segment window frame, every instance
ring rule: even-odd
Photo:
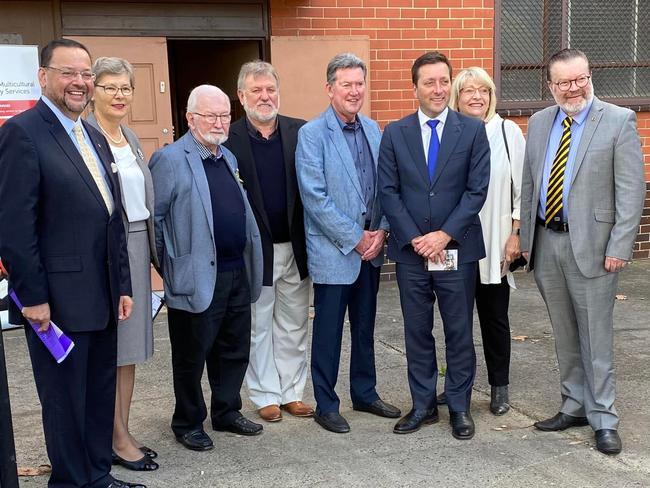
[[[494,61],[493,70],[497,96],[497,111],[511,115],[526,115],[555,104],[555,100],[515,101],[502,101],[501,92],[501,50],[502,0],[495,0],[494,21]],[[645,111],[650,110],[650,97],[627,97],[623,98],[617,97],[598,97],[602,100],[621,106],[630,108],[636,111]],[[567,46],[568,34],[568,0],[562,0],[562,30],[561,37],[563,46]],[[607,67],[639,67],[646,68],[650,67],[650,62],[645,63],[639,63],[633,66],[627,66],[623,63],[612,64],[608,62]],[[602,64],[592,63],[592,69],[603,66]],[[596,85],[594,91],[595,96],[598,96],[598,90]],[[532,65],[519,65],[524,68]],[[548,90],[548,86],[543,89]]]

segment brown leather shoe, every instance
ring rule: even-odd
[[[294,416],[301,417],[312,417],[314,413],[314,409],[310,406],[306,404],[301,401],[295,401],[282,405],[281,408],[289,413]]]
[[[282,420],[282,414],[278,405],[272,404],[264,407],[258,410],[260,417],[264,420],[268,422],[276,422]]]

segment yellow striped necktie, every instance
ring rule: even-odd
[[[113,201],[107,184],[99,169],[97,161],[91,149],[85,140],[80,123],[78,123],[72,128],[79,146],[81,156],[98,188],[107,208],[109,215],[113,213]]]
[[[547,225],[554,219],[559,216],[561,217],[561,213],[563,206],[563,184],[570,146],[571,140],[571,130],[572,118],[568,116],[563,120],[563,131],[559,146],[552,164],[549,178],[546,202],[545,224]]]

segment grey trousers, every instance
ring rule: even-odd
[[[554,334],[560,374],[562,403],[560,411],[571,416],[587,417],[593,430],[606,429],[617,429],[619,421],[614,405],[615,395],[615,379],[613,359],[613,310],[619,273],[610,273],[594,278],[586,278],[578,269],[571,246],[569,233],[559,233],[537,226],[536,232],[534,277],[547,306]]]

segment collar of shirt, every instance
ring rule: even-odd
[[[79,120],[79,117],[76,121],[71,119],[62,112],[53,102],[49,100],[46,96],[42,95],[41,98],[46,105],[50,108],[61,124],[64,128],[67,134],[72,137],[71,135],[73,129]],[[85,134],[85,129],[82,124],[82,128]]]
[[[572,117],[573,123],[580,125],[585,121],[593,103],[593,97],[588,103],[584,109]],[[560,108],[556,116],[556,122],[562,123],[562,122],[568,115]]]
[[[274,139],[279,133],[278,120],[276,116],[274,127],[273,130],[266,139],[250,120],[246,115],[245,121],[248,132],[250,136],[259,140],[265,141]]]
[[[342,120],[336,112],[335,111],[336,118],[342,130],[348,127],[352,128],[356,130],[356,128],[361,127],[360,119],[359,119],[358,115],[355,115],[355,117],[354,121],[349,123]]]
[[[200,155],[203,160],[207,159],[211,159],[216,160],[222,157],[222,152],[220,146],[217,146],[216,154],[213,154],[211,150],[206,146],[200,142],[199,142],[192,131],[189,131],[196,145]]]
[[[430,120],[438,120],[439,122],[436,128],[437,132],[442,134],[442,130],[445,124],[449,109],[450,108],[446,107],[439,115],[432,119],[425,114],[423,112],[421,108],[418,108],[418,117],[419,123],[422,129],[426,129],[430,131],[430,129],[427,123]]]

